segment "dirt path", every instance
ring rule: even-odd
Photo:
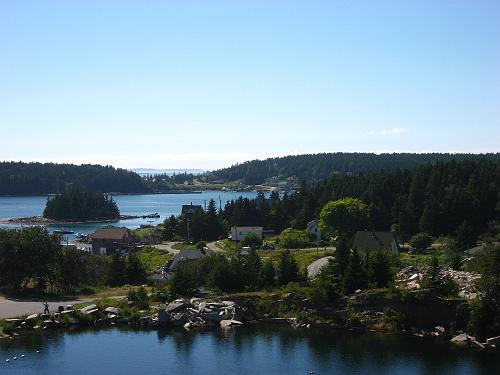
[[[15,317],[43,312],[42,300],[28,300],[12,299],[0,296],[0,319],[10,318]],[[49,308],[51,312],[57,311],[59,305],[65,306],[69,304],[76,304],[91,301],[95,299],[95,298],[87,298],[71,300],[57,301],[49,301]]]

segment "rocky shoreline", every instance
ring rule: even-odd
[[[154,217],[150,215],[121,215],[117,217],[110,219],[83,220],[67,221],[61,221],[47,218],[40,216],[23,217],[19,218],[13,218],[4,220],[0,220],[0,224],[27,225],[55,225],[66,226],[78,224],[106,223],[111,223],[116,222],[122,220],[129,220],[143,218]]]
[[[396,329],[384,324],[384,314],[370,309],[359,311],[356,319],[334,320],[321,319],[322,310],[312,309],[308,301],[302,301],[304,314],[299,313],[294,316],[278,316],[260,311],[258,306],[252,300],[210,300],[199,298],[177,299],[167,303],[161,303],[149,306],[147,302],[122,300],[126,307],[118,307],[97,302],[75,310],[70,306],[59,308],[59,312],[51,314],[35,314],[20,318],[8,319],[4,321],[10,328],[0,333],[0,339],[11,339],[24,333],[54,329],[113,327],[139,327],[147,329],[169,328],[182,328],[187,330],[220,328],[225,329],[246,324],[264,324],[283,325],[299,328],[339,329],[357,331],[391,333],[398,333],[422,338],[427,337],[448,341],[452,344],[469,347],[480,350],[498,350],[500,346],[500,336],[480,341],[465,332],[438,325],[431,329],[427,328]],[[275,299],[275,304],[291,303],[296,304],[296,296],[292,293],[286,293]],[[334,313],[342,313],[349,317],[354,311],[347,305]],[[134,308],[134,313],[130,313],[129,308]],[[323,308],[331,312],[330,308]]]

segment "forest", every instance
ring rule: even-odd
[[[120,213],[116,203],[111,196],[103,193],[86,192],[74,190],[55,195],[57,196],[47,198],[47,203],[43,213],[44,217],[56,220],[66,220],[70,221],[81,220],[102,220],[115,219],[119,217]]]
[[[382,154],[364,153],[324,153],[289,156],[249,161],[211,172],[209,176],[211,180],[222,179],[229,181],[239,180],[246,184],[261,184],[273,178],[285,179],[291,177],[306,181],[323,180],[339,174],[355,175],[375,171],[384,170],[388,171],[402,169],[406,170],[413,169],[419,166],[436,162],[471,160],[475,161],[483,159],[500,160],[500,153],[480,154],[418,153],[386,153]]]
[[[472,244],[479,234],[487,230],[490,222],[500,220],[500,161],[483,159],[441,162],[420,166],[412,170],[379,171],[352,176],[336,175],[324,181],[304,183],[298,192],[291,194],[279,194],[274,191],[268,199],[261,192],[255,200],[241,198],[227,203],[218,216],[219,224],[212,224],[212,228],[219,228],[218,233],[210,233],[196,226],[197,220],[191,220],[191,233],[199,233],[204,239],[216,237],[231,225],[254,226],[259,225],[279,233],[288,227],[304,229],[308,221],[318,218],[321,210],[327,202],[348,197],[358,198],[368,206],[368,220],[364,229],[383,230],[395,230],[402,241],[407,240],[416,233],[425,232],[433,236],[448,235],[462,237],[466,244]],[[186,227],[181,218],[175,220],[171,218],[167,223],[168,229],[178,225],[178,231],[181,237]],[[213,211],[211,220],[216,220]]]
[[[118,169],[111,166],[89,165],[81,165],[46,163],[0,162],[0,195],[41,195],[59,193],[70,190],[81,190],[101,192],[142,193],[149,191],[142,179],[138,174],[122,169]]]

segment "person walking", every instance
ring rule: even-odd
[[[49,309],[49,305],[47,301],[45,301],[43,302],[44,312],[42,313],[46,314],[50,314]]]

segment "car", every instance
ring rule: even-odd
[[[269,244],[265,244],[261,246],[260,249],[263,250],[274,250],[274,246],[273,246]]]

